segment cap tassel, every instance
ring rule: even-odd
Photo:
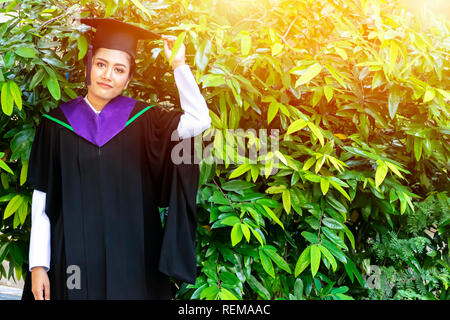
[[[93,51],[93,47],[90,43],[88,46],[87,57],[87,69],[86,82],[86,86],[89,86],[91,83],[91,73],[92,61]]]

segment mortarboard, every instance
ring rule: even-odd
[[[79,21],[84,24],[94,27],[96,30],[92,44],[88,45],[87,59],[88,57],[87,66],[86,86],[90,85],[90,73],[92,61],[93,47],[98,48],[102,47],[103,48],[114,49],[124,51],[130,54],[134,59],[136,56],[137,40],[154,39],[161,39],[160,35],[152,31],[148,30],[123,22],[109,18],[81,18]]]

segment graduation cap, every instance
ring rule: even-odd
[[[98,48],[104,48],[120,50],[129,53],[134,59],[136,56],[137,40],[154,39],[160,39],[161,35],[149,30],[144,29],[124,22],[109,18],[81,18],[79,21],[84,24],[94,27],[96,30],[92,44],[89,43],[87,55],[87,67],[86,86],[90,85],[90,74],[92,63],[93,47]]]

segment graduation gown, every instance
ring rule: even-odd
[[[197,221],[196,202],[199,174],[198,165],[190,153],[190,163],[174,164],[171,159],[172,148],[182,140],[172,139],[182,113],[177,111],[171,111],[123,96],[112,99],[97,116],[81,96],[61,105],[43,117],[37,129],[31,150],[27,182],[33,188],[47,193],[45,211],[49,218],[51,227],[51,254],[49,275],[51,299],[172,299],[169,276],[188,283],[195,283],[196,275],[195,238]],[[31,288],[31,273],[27,272],[22,299],[33,299]],[[158,207],[168,207],[168,212],[163,229]],[[189,143],[193,150],[193,137],[182,141]]]

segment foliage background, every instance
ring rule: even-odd
[[[186,44],[187,59],[208,102],[214,125],[204,133],[203,150],[208,157],[202,162],[198,204],[199,223],[197,237],[198,279],[195,285],[178,284],[178,299],[449,299],[450,264],[448,244],[449,236],[449,64],[449,21],[432,16],[429,12],[419,16],[412,14],[397,1],[373,0],[232,1],[220,0],[196,1],[179,0],[163,1],[113,0],[91,1],[3,1],[1,12],[12,17],[0,25],[0,75],[1,97],[0,131],[1,209],[0,261],[9,261],[10,274],[0,265],[1,277],[23,277],[27,269],[29,233],[31,225],[31,191],[26,182],[27,166],[31,144],[40,116],[64,101],[85,94],[83,58],[90,36],[73,23],[74,16],[113,17],[177,37]],[[134,81],[124,94],[148,101],[167,99],[176,105],[178,94],[160,42],[142,42]],[[258,129],[279,130],[278,150],[260,135]],[[235,153],[237,145],[260,151],[257,163]],[[226,129],[244,129],[226,136]]]

